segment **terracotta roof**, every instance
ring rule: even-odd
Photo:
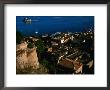
[[[78,62],[74,62],[74,66],[75,68],[73,69],[78,70],[83,64]]]
[[[76,70],[80,68],[83,64],[77,61],[75,61],[67,59],[64,59],[62,60],[57,64],[62,66],[63,66],[63,67]],[[74,67],[75,67],[75,68],[74,69]]]
[[[60,65],[66,68],[73,69],[74,69],[74,66],[72,62],[71,61],[63,60],[59,62],[58,65]]]

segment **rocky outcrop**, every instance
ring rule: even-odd
[[[34,68],[39,68],[39,63],[36,51],[36,48],[31,48],[33,49],[28,49],[27,52],[27,60],[31,67],[32,66]]]
[[[16,52],[16,65],[17,69],[23,69],[26,65],[28,63],[27,58],[27,54],[26,50],[20,50]]]
[[[16,54],[16,68],[18,69],[22,69],[29,68],[29,67],[33,69],[35,69],[39,68],[39,63],[37,55],[36,48],[35,47],[33,48],[23,48],[25,49],[21,48],[17,49]],[[24,47],[26,46],[25,44]]]
[[[27,49],[27,43],[25,42],[23,43],[22,43],[16,46],[16,51],[21,50]]]

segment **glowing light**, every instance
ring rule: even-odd
[[[38,34],[38,32],[34,32],[37,34]]]

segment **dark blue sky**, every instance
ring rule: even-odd
[[[63,32],[68,32],[66,31],[75,32],[82,31],[86,28],[87,29],[91,27],[94,27],[94,16],[16,16],[16,29],[28,35],[30,34],[34,34],[36,32],[41,33],[39,34],[48,33]],[[24,18],[28,18],[32,20],[32,23],[31,24],[27,24],[23,22]]]

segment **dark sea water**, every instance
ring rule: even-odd
[[[51,34],[57,32],[80,32],[86,30],[90,30],[88,29],[92,27],[93,29],[94,27],[94,16],[16,16],[16,30],[20,31],[21,32],[25,35],[32,35],[36,33],[34,32],[38,32],[38,34],[43,34],[47,33]],[[31,24],[26,24],[23,20],[26,18],[31,19]]]

